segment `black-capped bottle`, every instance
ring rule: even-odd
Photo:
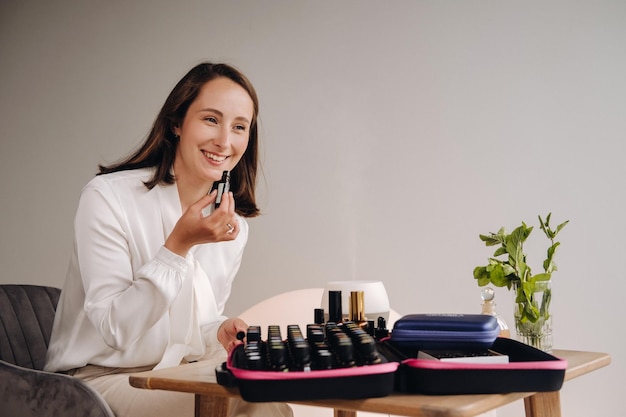
[[[328,310],[328,321],[333,323],[340,324],[343,320],[342,297],[342,292],[339,290],[332,290],[328,292],[329,298],[328,296],[329,303]]]

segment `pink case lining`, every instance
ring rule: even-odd
[[[325,370],[315,370],[304,372],[300,371],[288,372],[248,370],[235,367],[232,363],[232,352],[227,359],[227,367],[236,378],[247,380],[285,380],[327,378],[334,378],[371,375],[390,373],[395,372],[399,366],[399,362],[391,362],[347,368],[340,368]]]

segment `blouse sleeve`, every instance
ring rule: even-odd
[[[84,309],[89,319],[101,335],[107,345],[116,350],[124,350],[131,345],[164,316],[179,292],[187,269],[186,260],[161,246],[156,255],[144,265],[134,275],[130,246],[134,240],[141,237],[127,236],[124,211],[118,199],[106,181],[93,181],[82,192],[75,220],[75,240],[81,277],[85,292],[85,300]]]
[[[238,248],[229,252],[229,256],[224,258],[228,259],[228,266],[225,265],[223,269],[224,279],[220,280],[210,280],[212,285],[212,291],[214,295],[218,315],[216,319],[202,325],[202,332],[206,346],[218,345],[217,332],[220,326],[228,317],[223,315],[224,310],[226,303],[230,296],[233,282],[238,272],[241,265],[245,246],[248,240],[249,226],[245,218],[237,215],[237,220],[239,225],[240,231],[236,242],[231,242],[228,244]]]

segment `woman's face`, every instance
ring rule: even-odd
[[[191,104],[181,125],[173,130],[180,138],[174,163],[174,172],[177,178],[193,183],[209,185],[221,178],[223,170],[232,170],[239,161],[247,148],[254,111],[253,101],[243,87],[226,77],[219,77],[208,82],[202,87],[196,99]]]

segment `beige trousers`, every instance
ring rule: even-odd
[[[153,368],[112,368],[89,365],[75,371],[72,375],[84,380],[103,396],[117,417],[194,417],[195,394],[160,390],[150,390],[134,388],[129,383],[129,374],[145,371]],[[239,399],[231,398],[230,403],[230,417],[293,417],[293,412],[287,404],[279,403],[252,403]]]

